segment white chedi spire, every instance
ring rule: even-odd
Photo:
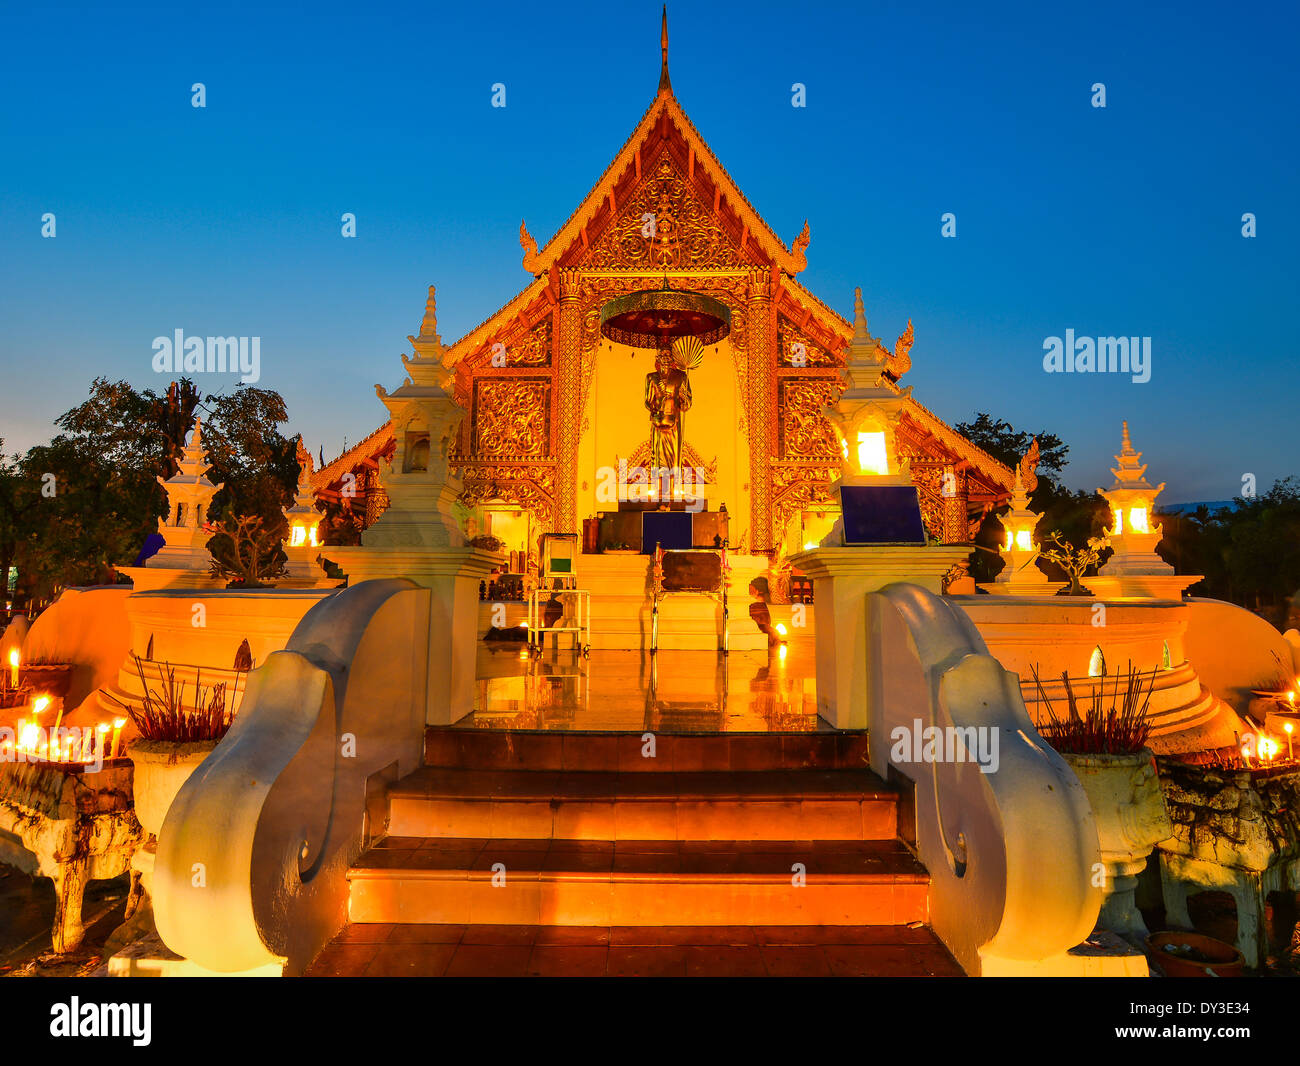
[[[203,450],[201,418],[196,417],[194,427],[178,461],[178,471],[169,479],[157,478],[167,495],[168,510],[159,520],[158,531],[165,541],[162,549],[146,561],[145,567],[208,573],[213,558],[205,546],[211,534],[203,528],[208,519],[211,500],[224,487],[224,483],[215,484],[206,476],[210,468]]]

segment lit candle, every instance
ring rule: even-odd
[[[97,739],[96,747],[98,757],[101,761],[105,756],[105,747],[106,735],[111,727],[106,723],[101,723],[96,727]]]
[[[113,723],[113,731],[111,747],[111,758],[117,758],[120,753],[120,740],[122,729],[126,721],[124,718],[116,718]]]
[[[1294,761],[1293,744],[1293,738],[1294,726],[1292,722],[1288,721],[1284,723],[1283,728],[1287,735],[1288,751],[1288,761]]]
[[[8,657],[10,668],[10,687],[16,689],[19,683],[19,676],[20,654],[16,647],[10,649]]]
[[[1244,764],[1247,769],[1250,769],[1251,746],[1254,738],[1251,734],[1247,734],[1242,743],[1241,752]]]
[[[92,761],[92,747],[93,731],[87,727],[83,727],[82,732],[82,744],[80,756],[80,761],[84,763],[88,763]]]

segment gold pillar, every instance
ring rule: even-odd
[[[577,269],[557,269],[559,300],[556,312],[556,327],[554,333],[554,416],[556,457],[555,503],[552,532],[580,533],[576,504],[576,488],[581,414],[581,340],[580,277]]]
[[[943,473],[941,480],[941,490],[944,520],[943,544],[960,544],[970,540],[969,523],[967,512],[969,487],[967,471],[963,468],[948,467]],[[943,491],[950,483],[952,491]]]
[[[751,519],[750,551],[760,552],[772,549],[772,490],[770,460],[775,454],[776,377],[774,364],[775,324],[772,313],[771,276],[767,270],[752,270],[749,276],[747,322],[747,336],[749,348],[749,400]]]

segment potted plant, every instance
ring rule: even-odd
[[[1097,825],[1106,894],[1097,924],[1140,945],[1149,932],[1133,898],[1138,877],[1155,845],[1171,836],[1174,830],[1164,803],[1153,753],[1145,746],[1150,730],[1147,712],[1157,670],[1153,669],[1144,688],[1142,675],[1130,662],[1126,675],[1115,674],[1107,702],[1106,675],[1090,680],[1092,686],[1083,711],[1068,673],[1061,673],[1069,712],[1059,718],[1035,669],[1032,673],[1048,720],[1038,730],[1072,768],[1088,796]]]
[[[176,680],[175,668],[165,663],[152,663],[158,674],[158,686],[152,689],[143,662],[137,654],[134,658],[143,693],[139,705],[109,696],[125,709],[139,735],[130,742],[127,753],[134,765],[134,793],[136,816],[148,835],[156,839],[172,801],[187,779],[228,732],[233,712],[227,707],[225,682],[206,687],[201,684],[201,674],[196,675],[193,697],[187,704],[185,697],[186,682]]]

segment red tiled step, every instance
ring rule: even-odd
[[[348,926],[329,944],[308,970],[308,976],[551,976],[555,977],[642,976],[852,976],[856,977],[961,976],[961,970],[929,929],[902,926],[768,927],[707,926],[563,927],[503,925],[444,925],[374,924]]]
[[[350,919],[354,922],[446,923],[593,926],[648,924],[664,926],[741,925],[898,925],[928,919],[928,874],[897,841],[811,841],[605,842],[523,839],[421,841],[417,848],[404,839],[391,840],[364,854],[350,873]],[[794,885],[793,865],[802,863],[805,884]]]
[[[598,840],[726,840],[892,840],[896,835],[898,797],[868,770],[628,773],[464,770],[425,766],[394,785],[389,794],[391,834],[411,837],[518,838]]]
[[[790,769],[864,769],[868,764],[868,741],[866,732],[726,734],[655,733],[654,758],[645,757],[646,744],[641,733],[626,734],[433,727],[426,729],[425,760],[427,765],[471,769],[625,772],[748,771]]]

